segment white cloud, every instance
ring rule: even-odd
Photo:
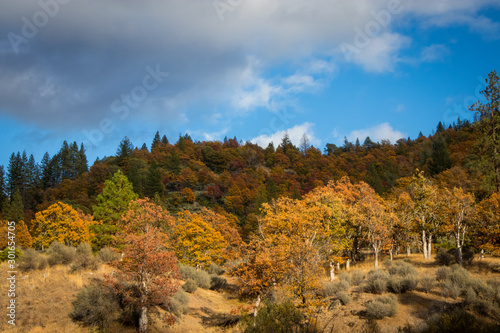
[[[357,130],[352,131],[347,137],[349,141],[353,142],[358,139],[363,142],[365,138],[369,136],[372,141],[379,142],[383,140],[389,140],[393,143],[402,138],[406,137],[405,133],[393,129],[391,125],[387,122],[365,129]]]
[[[448,48],[445,45],[441,44],[433,44],[423,49],[421,53],[421,61],[426,62],[431,62],[440,61],[444,60],[444,57],[448,55],[450,52]]]
[[[319,146],[320,142],[315,136],[313,130],[314,124],[312,123],[306,122],[304,123],[285,130],[281,130],[271,134],[263,134],[250,140],[253,143],[257,144],[262,147],[266,148],[271,141],[275,147],[279,146],[285,133],[288,133],[290,139],[294,145],[299,146],[302,138],[304,134],[308,137],[310,143],[315,146]]]
[[[399,61],[399,51],[410,44],[411,39],[403,35],[392,33],[386,33],[369,40],[369,45],[363,48],[359,48],[357,53],[352,54],[352,62],[356,63],[362,66],[366,71],[379,73],[393,70],[395,66]]]

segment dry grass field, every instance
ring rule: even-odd
[[[17,332],[89,332],[90,330],[75,323],[69,317],[76,294],[93,278],[112,272],[109,266],[103,265],[95,272],[87,271],[71,274],[67,266],[57,266],[38,271],[31,271],[27,273],[17,272],[16,283],[16,326],[8,325],[5,312],[0,323],[0,331]],[[223,329],[217,326],[223,318],[239,305],[245,304],[236,298],[234,292],[218,292],[199,288],[192,294],[187,294],[189,311],[178,323],[171,327],[165,327],[158,318],[152,320],[150,332],[237,332],[237,327]],[[395,316],[376,320],[381,332],[397,332],[398,327],[403,327],[408,324],[414,327],[423,327],[430,317],[445,310],[462,301],[461,297],[455,299],[443,297],[438,286],[426,293],[418,286],[416,290],[397,295],[398,310]],[[367,320],[363,313],[366,303],[378,295],[362,292],[361,286],[351,286],[347,292],[353,300],[346,305],[342,305],[332,302],[323,308],[318,315],[319,326],[327,332],[367,332]],[[485,280],[492,279],[500,280],[500,258],[488,258],[483,261],[476,261],[468,269],[472,277]],[[419,277],[434,276],[438,267],[433,260],[424,260],[420,254],[411,255],[411,262],[417,269]],[[8,281],[7,266],[4,262],[0,267],[0,301],[4,310],[8,303]],[[373,263],[368,260],[360,264],[352,266],[351,270],[362,270],[365,274],[372,269]],[[117,323],[111,328],[111,332],[134,332],[134,328],[124,327]],[[400,256],[394,260],[403,260],[407,256]],[[229,283],[234,283],[234,279],[226,277]],[[492,318],[482,318],[488,321]]]

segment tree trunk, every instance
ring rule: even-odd
[[[346,270],[348,271],[350,268],[350,261],[349,257],[346,261]]]
[[[256,318],[258,313],[258,307],[260,306],[261,298],[259,294],[255,303],[254,314],[254,318]]]
[[[337,271],[340,272],[340,262],[337,262]]]
[[[391,246],[389,253],[390,251],[390,260],[393,261],[393,246]]]
[[[432,234],[429,234],[428,239],[428,252],[427,250],[428,259],[431,259],[432,245]]]
[[[147,313],[147,307],[143,306],[141,310],[141,316],[139,320],[139,324],[138,331],[140,333],[146,333],[147,331],[148,322]]]
[[[458,262],[460,266],[463,266],[463,261],[462,250],[462,246],[458,246]]]
[[[427,253],[427,241],[425,233],[425,230],[423,230],[422,233],[423,250],[424,259],[427,259],[428,258]]]
[[[480,259],[481,261],[484,260],[484,249],[481,250]]]
[[[410,257],[411,253],[411,248],[409,244],[407,247],[407,257]]]
[[[330,281],[334,281],[335,278],[334,265],[333,261],[330,261]]]
[[[375,259],[374,268],[375,270],[378,269],[378,249],[374,247],[374,251]]]

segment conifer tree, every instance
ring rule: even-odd
[[[431,158],[429,165],[429,171],[432,177],[433,176],[442,172],[450,168],[452,164],[451,156],[445,141],[442,135],[438,134],[433,141],[432,145],[432,149]]]
[[[485,163],[488,170],[488,180],[493,183],[497,192],[500,192],[500,87],[499,78],[496,71],[492,71],[486,80],[487,86],[482,92],[488,103],[483,104],[479,101],[470,107],[470,110],[475,112],[478,117],[477,126],[481,134],[478,138],[477,145],[480,151],[485,157]]]
[[[169,143],[168,139],[165,134],[164,136],[163,134],[161,141],[162,143],[166,145],[167,144]]]
[[[117,164],[121,167],[125,166],[132,155],[133,151],[134,151],[134,147],[128,137],[124,137],[120,143],[117,150],[116,154],[117,158]]]
[[[88,172],[88,163],[83,143],[81,143],[80,148],[77,154],[76,163],[76,169],[77,175],[81,175],[87,172]]]
[[[154,137],[153,141],[151,145],[151,150],[155,149],[158,145],[160,142],[160,136],[159,131],[157,131]]]
[[[10,202],[6,206],[4,210],[4,219],[8,220],[9,221],[16,221],[14,222],[24,221],[24,207],[21,195],[19,189],[16,189],[12,198]]]

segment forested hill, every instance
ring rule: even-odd
[[[440,122],[434,134],[427,136],[420,135],[417,139],[402,139],[393,144],[388,141],[374,142],[368,137],[352,143],[346,140],[342,146],[327,144],[323,151],[310,145],[305,135],[299,147],[294,146],[286,134],[277,148],[270,144],[266,149],[251,143],[238,142],[236,138],[219,141],[193,142],[188,135],[180,136],[174,144],[157,132],[150,146],[135,147],[126,136],[122,141],[115,155],[97,161],[89,168],[83,145],[63,143],[59,152],[51,157],[47,152],[39,164],[25,152],[12,153],[8,166],[0,168],[1,211],[3,218],[14,218],[8,215],[13,211],[9,200],[19,190],[25,213],[24,218],[28,225],[36,212],[45,209],[54,202],[63,201],[86,213],[91,213],[96,197],[103,190],[104,182],[120,169],[127,176],[139,197],[150,197],[163,204],[171,211],[189,210],[196,211],[205,206],[222,210],[237,216],[244,237],[252,230],[261,204],[283,196],[299,198],[316,187],[348,175],[353,183],[364,181],[373,187],[376,192],[383,195],[396,186],[399,178],[414,175],[417,169],[422,171],[439,185],[446,187],[461,187],[467,192],[472,192],[478,201],[487,196],[494,189],[486,183],[476,142],[478,137],[477,122],[459,121],[446,127]]]

